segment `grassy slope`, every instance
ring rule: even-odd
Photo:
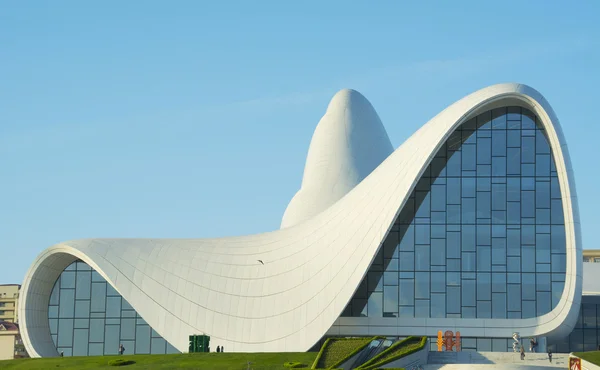
[[[323,354],[318,363],[318,368],[328,368],[340,361],[358,348],[367,345],[373,338],[354,338],[350,339],[344,338],[342,339],[332,339],[328,346],[324,350]]]
[[[592,363],[596,365],[600,365],[600,351],[591,351],[587,352],[575,352],[573,353],[574,355]]]
[[[114,370],[121,369],[125,370],[144,369],[175,369],[246,370],[248,360],[252,363],[250,368],[255,370],[262,369],[268,370],[285,369],[282,363],[290,361],[297,361],[307,365],[306,369],[310,367],[316,356],[314,352],[306,353],[212,353],[160,355],[134,355],[112,356],[75,357],[35,359],[24,359],[0,361],[0,369],[78,369],[110,369]],[[114,367],[108,366],[108,361],[119,358],[136,361],[136,364],[120,367]]]
[[[386,350],[382,352],[366,363],[360,366],[367,368],[381,366],[387,361],[391,358],[401,353],[405,353],[420,347],[422,338],[420,337],[412,337],[400,342],[395,346],[393,345]]]

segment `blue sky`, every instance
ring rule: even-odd
[[[584,248],[598,248],[594,231],[600,210],[598,158],[600,59],[600,1],[570,2],[531,0],[527,1],[380,2],[316,1],[204,2],[200,1],[4,2],[0,16],[0,255],[4,262],[0,272],[0,283],[20,283],[37,253],[60,241],[91,237],[209,237],[255,233],[277,229],[286,206],[299,187],[310,138],[332,95],[341,88],[356,88],[372,101],[396,147],[431,117],[466,94],[498,82],[526,82],[544,94],[560,118],[570,148],[580,200]]]

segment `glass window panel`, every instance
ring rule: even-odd
[[[536,314],[537,316],[541,316],[551,311],[551,293],[549,292],[537,292],[537,310]]]
[[[521,163],[535,163],[535,137],[529,137],[523,136],[521,141],[522,145],[521,150]]]
[[[61,284],[61,289],[70,288],[75,288],[75,284],[76,272],[74,271],[66,271],[61,274],[61,281],[60,286]]]
[[[89,356],[102,356],[104,353],[104,344],[102,343],[89,343]]]
[[[521,228],[521,240],[522,244],[533,245],[535,245],[535,226],[533,225],[522,225]]]
[[[506,274],[504,273],[499,273],[497,272],[492,274],[492,292],[497,293],[501,293],[506,292],[506,284],[507,286],[506,278]]]
[[[371,292],[376,291],[381,292],[383,289],[383,276],[381,272],[379,271],[369,271],[367,275],[368,279],[368,291]]]
[[[446,246],[445,239],[431,239],[431,261],[432,265],[445,265],[446,257]],[[458,234],[457,232],[453,234]]]
[[[477,192],[477,219],[486,219],[491,218],[491,192]]]
[[[469,144],[465,144],[461,147],[462,157],[462,170],[476,170],[477,158],[476,146]]]
[[[50,319],[49,321],[50,333],[53,334],[57,334],[58,330],[58,319]]]
[[[165,354],[166,352],[166,341],[162,338],[152,338],[151,341],[151,353],[154,354]]]
[[[476,210],[475,206],[476,202],[474,198],[463,198],[462,201],[462,212],[461,219],[463,224],[475,224],[476,214]]]
[[[416,246],[415,259],[415,264],[414,268],[418,271],[430,271],[430,245],[420,245]]]
[[[416,217],[429,217],[430,215],[430,193],[428,192],[416,192],[416,204],[418,205],[418,209],[416,213]]]
[[[461,192],[461,179],[459,178],[448,178],[447,181],[447,203],[450,204],[460,204]]]
[[[551,158],[549,154],[541,154],[543,155],[538,154],[537,156],[536,154],[536,166],[535,164],[536,170],[536,176],[550,176],[550,164]]]
[[[507,148],[506,171],[507,175],[521,175],[521,153],[519,148]]]
[[[564,224],[564,217],[562,205],[562,200],[558,199],[552,199],[551,202],[551,220],[552,224]]]
[[[477,140],[477,164],[491,164],[491,138],[485,138],[479,137]]]
[[[480,318],[491,318],[491,301],[477,301],[477,317]]]
[[[506,157],[493,157],[492,160],[492,176],[506,176],[507,172],[507,166]]]
[[[90,299],[91,283],[91,271],[78,271],[76,279],[76,299]]]
[[[92,283],[91,307],[91,312],[105,312],[106,306],[106,283]]]
[[[536,275],[533,273],[522,273],[522,300],[536,300],[535,292],[536,294]]]
[[[492,296],[492,318],[506,318],[506,293],[493,293]]]
[[[457,298],[461,296],[461,290],[459,286],[452,286],[447,288],[447,300],[446,298],[447,306],[446,311],[450,314],[460,314],[461,308],[460,300]]]
[[[462,251],[476,251],[476,229],[474,225],[463,225],[461,234],[462,238]]]
[[[466,280],[462,279],[462,306],[468,306],[472,307],[476,306],[476,280]]]
[[[400,305],[414,305],[414,297],[415,293],[414,284],[414,279],[401,279],[399,283],[399,301]]]
[[[477,225],[477,245],[480,246],[491,246],[491,227],[488,225]]]
[[[555,273],[560,272],[566,272],[566,255],[564,254],[552,254],[551,257],[551,271]]]
[[[383,293],[381,292],[373,292],[370,296],[368,300],[368,313],[369,317],[383,317]]]
[[[477,273],[477,301],[484,300],[491,300],[491,273]]]
[[[396,282],[396,285],[390,286],[384,286],[383,305],[384,317],[397,317],[398,312],[399,298],[399,293],[398,282]]]
[[[73,356],[88,356],[88,329],[74,329],[73,352]]]
[[[430,225],[415,225],[415,229],[416,235],[415,240],[415,244],[429,244],[430,242]]]
[[[150,327],[147,325],[137,325],[136,328],[135,354],[150,354],[150,342],[151,338]]]
[[[446,273],[444,272],[431,272],[431,292],[440,293],[444,293],[446,290]]]
[[[90,319],[90,324],[89,341],[92,342],[103,342],[104,340],[104,319]]]
[[[531,191],[523,191],[521,194],[521,217],[535,217],[535,193]]]
[[[118,348],[121,343],[119,339],[119,335],[120,329],[119,325],[107,325],[105,328],[105,336],[104,349],[106,355],[113,355],[118,354]]]
[[[476,195],[476,178],[464,177],[462,179],[462,197],[465,198],[474,198]]]
[[[447,240],[447,257],[450,258],[460,258],[460,251],[461,247],[460,242],[460,233],[458,232],[447,232],[446,236]]]
[[[523,272],[535,272],[535,246],[531,245],[523,245],[521,250],[522,254],[522,260],[521,258],[522,265],[521,267]]]
[[[431,293],[431,317],[436,318],[446,318],[446,294],[438,293]]]
[[[445,211],[446,207],[446,185],[432,185],[431,190],[431,211]]]
[[[63,347],[72,347],[73,339],[73,319],[59,319],[58,330],[58,346]]]
[[[507,205],[507,223],[512,225],[521,223],[521,212],[520,203],[518,202],[508,202]]]
[[[521,311],[521,284],[507,284],[507,303],[508,311]]]
[[[492,243],[492,264],[497,265],[506,265],[506,239],[502,238],[493,238]]]
[[[75,304],[75,317],[80,318],[87,318],[89,317],[90,309],[90,303],[89,299],[84,301],[76,301]]]
[[[399,263],[399,270],[402,271],[414,271],[414,252],[400,252]]]
[[[486,246],[480,246],[477,251],[477,271],[491,271],[491,248]]]
[[[120,317],[121,305],[121,297],[107,297],[106,304],[106,317],[109,318],[116,318]]]
[[[423,317],[425,318],[430,316],[429,311],[430,313],[430,304],[429,300],[416,300],[415,303],[415,317]]]
[[[476,265],[476,253],[474,252],[463,252],[462,255],[462,271],[475,271]]]
[[[565,231],[564,226],[556,226],[552,225],[551,228],[551,247],[552,253],[565,253],[566,249],[566,242]]]
[[[59,318],[74,318],[75,289],[61,289],[60,294]]]
[[[78,329],[82,328],[85,329],[89,328],[89,319],[87,318],[80,318],[74,320],[74,328]]]
[[[428,299],[430,292],[430,272],[417,272],[415,279],[415,299]]]
[[[134,340],[135,338],[135,319],[131,318],[126,318],[128,319],[122,319],[121,322],[121,340]]]
[[[492,184],[492,210],[506,210],[506,184]]]
[[[401,226],[400,235],[402,235],[399,245],[399,250],[402,251],[414,251],[414,225],[409,225],[407,226]]]

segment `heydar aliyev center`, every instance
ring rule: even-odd
[[[23,340],[31,357],[114,354],[122,343],[129,353],[187,352],[189,334],[210,334],[212,346],[224,346],[228,352],[308,351],[326,336],[436,336],[439,330],[461,331],[463,349],[506,351],[512,345],[512,333],[551,340],[568,337],[577,324],[582,296],[582,250],[576,189],[567,146],[561,127],[550,105],[536,90],[521,84],[499,84],[477,91],[453,104],[431,119],[395,150],[374,108],[359,92],[345,89],[337,93],[317,126],[309,148],[301,187],[288,205],[279,230],[249,236],[208,239],[87,239],[62,242],[43,251],[33,262],[23,282],[19,310]]]

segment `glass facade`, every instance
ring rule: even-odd
[[[482,318],[530,318],[548,313],[558,303],[563,291],[566,266],[565,228],[560,189],[555,165],[545,132],[533,112],[519,107],[505,107],[486,112],[466,122],[453,133],[437,153],[412,192],[373,263],[342,316],[365,317]],[[470,340],[492,341],[481,347],[508,346],[506,339],[493,345],[493,339],[464,338]]]
[[[582,301],[577,322],[574,329],[569,336],[561,340],[549,339],[548,344],[549,348],[556,352],[565,353],[587,351],[597,351],[600,345],[600,296],[583,296]]]
[[[83,261],[76,261],[67,267],[57,280],[51,294],[48,310],[49,323],[52,339],[59,353],[63,352],[65,356],[85,356],[118,354],[119,345],[124,344],[126,354],[152,354],[179,353],[175,348],[153,330],[123,297],[99,274]]]

